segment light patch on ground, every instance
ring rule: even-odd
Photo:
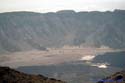
[[[96,57],[92,55],[85,55],[87,56],[83,56],[80,60],[86,61],[90,61],[94,59]]]
[[[97,63],[95,64],[91,64],[91,66],[95,66],[99,68],[108,68],[108,65],[110,64],[106,63]]]
[[[2,55],[0,56],[4,56],[10,59],[5,60],[0,62],[0,65],[5,66],[9,66],[13,68],[16,68],[22,66],[32,66],[45,65],[60,64],[66,62],[74,61],[79,59],[81,56],[81,55],[68,54],[62,55],[64,54],[52,54],[48,52],[47,54],[47,52],[39,51],[32,51],[28,52],[22,52],[14,53],[7,55]]]

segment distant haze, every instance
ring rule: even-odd
[[[83,11],[105,11],[109,10],[111,11],[115,9],[123,9],[121,10],[125,9],[125,0],[0,0],[0,12],[4,12],[19,11],[27,11],[42,12],[55,12],[59,10],[68,10]]]

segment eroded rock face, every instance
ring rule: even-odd
[[[118,72],[112,75],[101,80],[96,83],[125,83],[125,71],[120,71],[122,72]]]
[[[120,48],[125,48],[125,32],[125,27],[124,29],[125,23],[125,11],[123,10],[116,10],[118,11],[110,12],[100,12],[96,11],[92,12],[84,12],[64,11],[60,11],[56,13],[48,13],[42,14],[44,13],[24,12],[14,12],[4,13],[0,13],[0,53],[13,52],[21,51],[38,50],[46,50],[46,48],[55,47],[61,47],[65,45],[76,46],[82,45],[85,46],[90,46],[99,47],[103,45],[111,48],[122,49]]]
[[[45,77],[41,75],[30,75],[17,71],[13,69],[11,69],[8,67],[0,67],[0,83],[66,83],[60,80],[58,80],[51,78]]]

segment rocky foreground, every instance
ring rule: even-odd
[[[122,72],[118,72],[112,75],[101,80],[96,83],[125,83],[125,71],[120,71]]]
[[[57,79],[50,78],[40,75],[32,75],[23,73],[15,70],[8,67],[0,67],[0,83],[66,83],[66,82],[59,80],[55,80]],[[125,71],[120,71],[122,72],[118,72],[114,74],[99,81],[96,83],[125,83]]]
[[[58,80],[51,78],[45,77],[41,75],[30,75],[17,71],[13,69],[11,69],[8,67],[0,67],[0,83],[66,83],[60,80]]]

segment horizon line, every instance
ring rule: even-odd
[[[0,12],[1,13],[6,13],[19,12],[27,12],[40,13],[44,13],[42,14],[47,13],[56,13],[66,11],[70,11],[78,13],[81,12],[89,12],[87,13],[92,12],[110,12],[121,11],[125,11],[125,9],[120,9],[106,10],[87,10],[89,11],[85,10],[81,11],[83,10],[79,11],[78,11],[71,9],[65,9],[67,10],[63,9],[62,10],[52,11],[45,12],[39,11],[25,10],[16,10],[10,11]]]

